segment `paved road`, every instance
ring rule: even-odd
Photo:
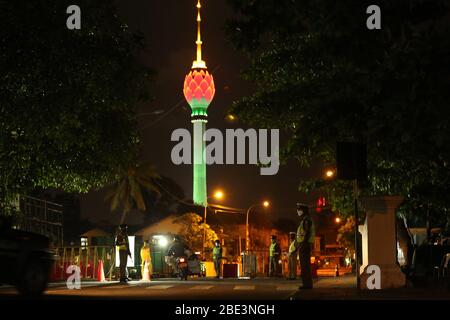
[[[282,279],[267,279],[269,278],[247,280],[231,279],[222,280],[200,279],[194,279],[189,281],[171,280],[160,280],[148,282],[133,281],[125,285],[114,282],[83,282],[80,290],[69,290],[64,283],[52,283],[44,295],[44,299],[127,299],[150,300],[218,300],[222,301],[231,300],[360,300],[450,300],[450,292],[443,288],[431,289],[420,289],[408,288],[388,290],[355,290],[356,279],[352,276],[346,276],[337,278],[321,278],[315,282],[314,290],[297,290],[302,281],[289,281]],[[18,296],[16,290],[12,287],[0,287],[0,298],[14,298]]]
[[[185,281],[175,280],[163,280],[147,282],[132,281],[125,285],[117,282],[108,282],[104,283],[94,282],[83,282],[80,290],[68,290],[65,283],[51,284],[45,294],[45,298],[79,298],[133,299],[176,300],[235,300],[239,299],[248,300],[287,300],[297,291],[302,281],[289,281],[282,279],[263,279],[241,280],[236,279],[230,280],[203,280],[196,280]],[[16,289],[10,287],[0,288],[0,297],[13,297],[17,295]]]

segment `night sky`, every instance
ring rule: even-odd
[[[123,0],[117,2],[120,15],[132,30],[139,30],[144,34],[147,47],[145,51],[139,53],[138,58],[142,63],[158,71],[151,89],[154,100],[140,106],[140,113],[150,113],[157,110],[164,110],[164,113],[156,115],[140,115],[139,122],[143,143],[142,160],[153,163],[160,174],[174,179],[184,190],[187,200],[192,198],[192,167],[188,165],[177,166],[171,163],[170,152],[175,143],[170,141],[171,132],[178,128],[187,128],[191,130],[190,109],[183,95],[182,88],[185,75],[190,69],[195,56],[196,22],[196,0]],[[280,167],[278,174],[274,176],[260,176],[258,166],[244,165],[207,165],[207,177],[208,195],[218,188],[223,189],[226,197],[222,204],[230,206],[245,208],[264,199],[271,201],[271,209],[267,213],[275,220],[279,218],[295,218],[295,201],[314,201],[315,195],[307,196],[298,192],[298,182],[320,172],[319,168],[304,170],[293,161],[289,165]],[[209,71],[213,72],[216,88],[215,98],[208,109],[208,119],[207,128],[217,128],[224,132],[226,128],[248,128],[242,123],[225,121],[226,111],[234,101],[251,92],[251,85],[240,79],[240,71],[245,68],[246,60],[226,39],[224,31],[225,22],[233,15],[232,9],[227,5],[225,0],[203,0],[202,23],[203,56]],[[93,221],[108,220],[116,224],[118,215],[112,215],[102,192],[92,192],[82,197],[82,217]],[[143,215],[135,212],[126,221],[131,224],[139,224]]]

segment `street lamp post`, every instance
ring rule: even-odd
[[[356,178],[353,182],[354,203],[355,219],[355,240],[354,238],[355,244],[355,265],[356,279],[356,283],[357,289],[360,289],[360,279],[359,266],[358,255],[359,257],[358,240],[358,223],[359,219],[358,214],[358,181]]]
[[[249,249],[249,214],[252,208],[256,206],[257,205],[253,205],[249,207],[246,214],[246,235],[245,240],[246,238],[245,252],[248,253]]]
[[[261,205],[262,204],[257,203],[259,204],[254,204],[249,207],[246,214],[246,243],[245,250],[247,253],[250,249],[250,245],[249,240],[250,242],[249,231],[249,215],[252,208],[256,207]],[[264,201],[262,205],[264,207],[268,207],[269,206],[269,202],[268,201]]]
[[[355,226],[354,236],[355,250],[355,263],[356,281],[356,285],[359,290],[360,286],[360,282],[359,265],[358,255],[359,257],[359,252],[358,245],[359,247],[358,230],[358,223],[359,219],[358,210],[358,179],[354,179],[353,182],[353,190],[354,204]],[[330,179],[334,178],[335,172],[334,170],[327,170],[325,173],[325,177],[326,179]],[[340,223],[340,218],[336,218],[336,223]]]
[[[249,256],[250,244],[249,225],[249,215],[251,211],[254,207],[256,207],[262,205],[258,203],[252,205],[247,209],[246,216],[246,238],[245,253],[243,257],[247,256],[248,258]],[[248,275],[250,273],[245,269],[247,269],[246,264],[244,261],[242,261],[243,265],[243,270],[244,274]],[[267,207],[269,206],[269,202],[268,201],[264,201],[262,204],[263,207]]]
[[[331,180],[333,179],[335,175],[335,171],[331,169],[327,169],[325,173],[325,180]],[[329,202],[331,200],[330,197],[330,186],[327,186],[327,201]]]
[[[203,237],[202,254],[203,258],[205,258],[205,253],[206,235],[206,226],[207,208],[207,202],[204,207],[204,211],[203,228],[204,232],[203,233]]]
[[[203,257],[205,257],[205,253],[206,237],[206,224],[207,212],[208,204],[207,201],[204,207],[204,211],[203,228],[204,232],[203,233],[203,238],[202,253]],[[213,196],[207,197],[207,200],[212,198],[213,197],[219,200],[221,200],[224,196],[223,192],[219,190],[218,192],[217,190]]]

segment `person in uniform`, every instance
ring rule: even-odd
[[[296,232],[290,232],[290,242],[288,254],[288,265],[289,275],[287,279],[290,280],[295,280],[297,276],[297,264],[298,254],[296,236]]]
[[[213,250],[213,258],[214,266],[216,274],[216,278],[218,278],[219,279],[221,275],[221,268],[222,252],[222,248],[220,242],[220,240],[215,240],[215,244]]]
[[[119,226],[119,230],[118,234],[116,238],[116,245],[118,248],[120,265],[119,263],[120,275],[120,282],[123,283],[129,281],[126,275],[127,259],[129,255],[131,258],[131,253],[129,247],[128,237],[127,230],[127,224],[123,224]]]
[[[140,251],[141,261],[141,277],[144,278],[144,275],[146,271],[145,268],[147,264],[147,269],[149,277],[151,276],[153,272],[151,254],[149,242],[148,240],[145,240],[143,246]]]
[[[303,283],[300,289],[312,289],[313,287],[312,277],[311,270],[311,252],[312,246],[314,242],[315,236],[315,229],[314,224],[309,214],[309,210],[308,206],[297,203],[297,212],[299,219],[299,223],[297,231],[297,247],[299,251],[301,272],[302,283]]]
[[[281,252],[279,244],[278,244],[276,235],[272,235],[271,238],[271,243],[269,249],[269,276],[271,277],[277,275],[277,267]]]

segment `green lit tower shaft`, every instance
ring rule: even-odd
[[[205,151],[205,143],[202,138],[204,134],[206,126],[206,119],[192,118],[193,128],[193,154],[194,158],[193,167],[193,199],[194,203],[199,205],[206,206],[207,204],[207,191],[206,174]]]
[[[205,151],[205,143],[203,137],[205,132],[207,120],[207,109],[214,96],[215,90],[213,76],[208,72],[205,61],[202,60],[202,45],[200,28],[201,22],[200,10],[201,8],[200,0],[198,0],[197,7],[198,11],[197,16],[197,38],[196,42],[197,50],[197,59],[193,62],[191,70],[185,78],[183,91],[185,97],[191,108],[191,121],[193,125],[193,200],[196,205],[207,206],[206,164]]]

